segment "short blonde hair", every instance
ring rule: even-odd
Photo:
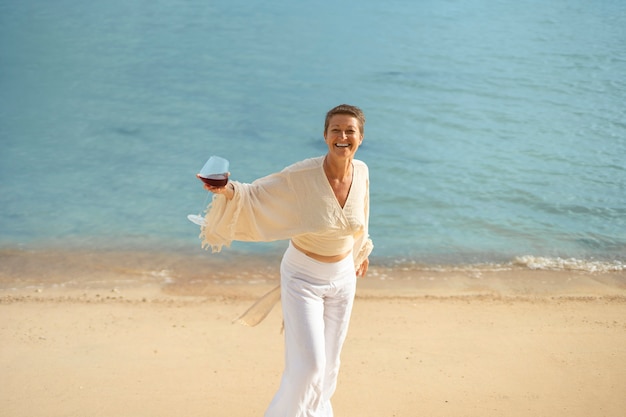
[[[325,134],[328,128],[330,119],[335,115],[340,114],[344,114],[352,116],[356,118],[358,122],[361,135],[363,135],[364,131],[365,117],[363,111],[358,107],[346,104],[341,104],[328,111],[326,115],[324,130]]]

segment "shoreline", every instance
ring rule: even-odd
[[[224,299],[253,300],[278,284],[280,256],[241,257],[231,253],[182,255],[174,253],[104,251],[50,251],[0,250],[0,296],[44,296],[51,294],[94,292],[117,294],[158,293],[166,297],[220,297]],[[358,280],[357,298],[473,298],[522,300],[527,299],[553,299],[604,298],[619,301],[626,298],[626,270],[535,269],[514,264],[502,265],[428,266],[405,263],[387,265],[372,263],[366,277]]]

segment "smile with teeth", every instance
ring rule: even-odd
[[[338,143],[334,145],[337,147],[349,147],[349,144],[340,144]]]

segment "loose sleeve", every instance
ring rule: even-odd
[[[359,268],[362,263],[367,259],[373,250],[373,243],[369,236],[369,177],[366,180],[366,185],[364,207],[364,224],[363,233],[355,238],[353,253],[355,268]]]
[[[234,197],[229,201],[222,195],[215,195],[206,212],[205,221],[200,234],[204,248],[211,247],[213,252],[219,252],[223,246],[230,246],[233,240],[252,242],[263,242],[287,239],[301,230],[302,224],[300,220],[298,201],[288,173],[280,172],[259,179],[250,184],[232,181],[235,190]]]

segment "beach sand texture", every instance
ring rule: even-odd
[[[138,254],[134,270],[118,255],[114,263],[105,255],[85,257],[82,269],[58,255],[2,252],[0,268],[0,370],[0,415],[13,417],[108,416],[219,416],[240,417],[261,416],[278,386],[283,364],[280,305],[275,308],[264,322],[252,329],[231,322],[255,300],[277,283],[277,276],[271,267],[234,271],[222,268],[217,279],[204,270],[205,279],[180,279],[190,264],[159,258],[169,270],[146,271]],[[568,271],[497,270],[491,271],[445,270],[415,271],[373,266],[368,277],[360,280],[349,334],[342,356],[342,369],[334,401],[335,415],[368,417],[473,416],[624,417],[626,409],[626,275],[623,271],[599,273]],[[57,260],[44,282],[37,264]]]

